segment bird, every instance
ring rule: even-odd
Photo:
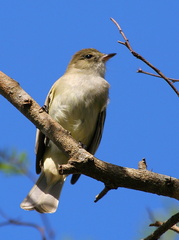
[[[93,48],[86,48],[75,53],[68,65],[64,75],[57,80],[52,86],[45,100],[45,107],[49,115],[71,134],[74,139],[81,143],[87,151],[94,155],[100,143],[102,135],[106,114],[106,109],[109,99],[109,83],[105,80],[106,62],[111,58],[117,54],[115,53],[105,54]],[[40,176],[37,181],[21,204],[20,207],[25,210],[35,210],[40,213],[55,213],[58,207],[60,194],[67,175],[60,175],[58,171],[58,165],[67,164],[69,157],[60,149],[39,130],[37,128],[36,139],[36,145],[35,149],[36,155],[36,173],[41,175]],[[78,179],[80,175],[78,174],[72,175],[71,183],[74,184]]]

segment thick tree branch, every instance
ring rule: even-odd
[[[159,195],[168,196],[179,200],[179,192],[178,194],[179,186],[179,180],[165,175],[159,174],[146,170],[140,170],[129,168],[121,167],[116,165],[110,164],[100,160],[93,157],[88,159],[88,155],[84,155],[86,160],[82,159],[83,160],[69,160],[68,164],[62,165],[60,167],[60,173],[62,174],[81,173],[88,176],[100,181],[104,183],[108,188],[115,189],[119,187],[123,187],[132,189],[139,190],[146,192],[154,193]]]
[[[64,129],[47,114],[26,92],[22,89],[18,83],[0,71],[0,93],[6,98],[18,109],[38,128],[60,148],[64,150],[70,159],[68,164],[59,167],[60,174],[81,173],[100,181],[103,182],[108,189],[115,189],[119,187],[122,187],[134,189],[174,198],[179,200],[179,181],[178,179],[144,170],[139,170],[117,166],[106,162],[101,161],[90,154],[84,149],[71,137],[69,132]]]
[[[124,40],[124,42],[120,41],[117,42],[119,43],[126,46],[129,50],[133,56],[139,59],[149,66],[151,68],[162,78],[166,81],[175,92],[177,95],[178,97],[179,95],[179,91],[178,91],[170,80],[170,79],[165,76],[162,72],[153,65],[142,56],[136,52],[134,51],[129,42],[129,41],[126,36],[122,30],[122,29],[115,19],[111,18],[111,20],[117,27]]]
[[[79,145],[76,141],[72,139],[69,132],[64,129],[45,112],[42,107],[39,106],[25,91],[20,87],[19,83],[14,80],[6,75],[4,73],[0,72],[0,94],[2,95],[10,102],[25,116],[39,129],[49,138],[60,148],[64,149],[64,153],[65,152],[71,157],[78,151]]]

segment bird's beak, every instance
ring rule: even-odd
[[[109,54],[104,54],[101,58],[101,60],[105,62],[109,60],[111,58],[117,54],[115,53],[111,53]]]

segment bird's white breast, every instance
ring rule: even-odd
[[[49,114],[57,121],[66,129],[71,132],[72,136],[78,141],[80,141],[86,145],[90,142],[96,126],[97,119],[99,114],[103,109],[106,105],[108,100],[108,91],[109,85],[106,80],[99,76],[95,76],[93,77],[89,74],[77,74],[77,76],[72,74],[66,74],[58,80],[53,86],[55,90],[54,96],[52,96],[52,101],[49,108]]]

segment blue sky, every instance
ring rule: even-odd
[[[106,78],[111,85],[110,94],[110,99],[102,142],[96,156],[102,160],[126,167],[137,168],[138,161],[145,157],[148,165],[149,170],[178,178],[179,141],[178,132],[179,104],[177,96],[164,80],[136,73],[137,68],[152,72],[151,70],[141,62],[133,57],[125,47],[117,43],[117,40],[122,40],[115,25],[110,21],[110,17],[115,18],[122,27],[134,49],[145,57],[169,77],[178,78],[179,74],[178,66],[179,52],[178,44],[179,40],[179,4],[178,0],[168,1],[164,0],[152,1],[135,0],[135,1],[100,0],[82,1],[57,0],[49,1],[6,0],[1,2],[0,17],[1,34],[0,41],[0,61],[1,71],[18,81],[23,88],[42,106],[47,93],[52,84],[63,74],[72,55],[77,51],[83,48],[93,47],[105,53],[117,52],[117,55],[107,63],[107,69]],[[178,201],[159,196],[123,188],[109,192],[104,198],[97,203],[93,203],[94,197],[103,189],[103,184],[83,175],[76,185],[72,186],[67,179],[62,193],[58,210],[55,214],[49,214],[48,218],[56,233],[55,240],[72,240],[139,239],[146,236],[152,230],[147,227],[150,222],[147,209],[151,209],[153,213],[169,216],[169,206],[176,207]],[[1,136],[0,149],[14,149],[27,152],[30,163],[30,170],[35,173],[35,161],[34,149],[35,127],[0,95]],[[32,182],[26,177],[19,176],[7,177],[0,173],[1,189],[0,207],[10,217],[43,225],[40,216],[35,212],[27,212],[19,208],[19,204],[32,186]],[[8,226],[0,229],[0,235],[5,239],[40,239],[39,233],[33,229],[26,227]],[[174,85],[179,88],[179,83]]]

